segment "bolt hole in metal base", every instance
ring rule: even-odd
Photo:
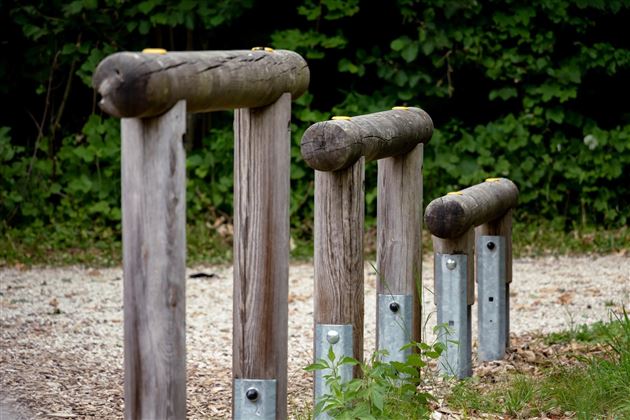
[[[275,420],[276,416],[276,391],[277,381],[274,379],[234,379],[234,419],[241,420]]]
[[[413,295],[378,294],[377,301],[377,312],[378,316],[377,321],[378,340],[377,345],[378,350],[386,350],[387,354],[382,357],[382,360],[386,362],[392,361],[405,362],[407,358],[411,353],[411,348],[402,350],[402,347],[408,344],[411,340],[411,331],[413,327]]]

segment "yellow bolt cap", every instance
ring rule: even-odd
[[[162,55],[167,53],[167,50],[160,48],[146,48],[144,49],[143,49],[142,53],[151,54],[155,54]]]

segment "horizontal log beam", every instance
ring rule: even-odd
[[[168,110],[179,100],[186,100],[188,112],[205,112],[228,109],[261,107],[273,103],[284,93],[289,92],[296,99],[307,89],[309,81],[309,69],[304,59],[293,51],[265,49],[267,50],[204,51],[148,53],[128,52],[115,53],[105,58],[96,68],[93,78],[93,85],[102,97],[99,103],[102,110],[118,118],[140,118],[160,115]]]
[[[364,115],[344,119],[338,119],[316,123],[308,128],[302,137],[301,146],[301,152],[304,159],[311,168],[322,171],[334,171],[347,168],[363,157],[368,161],[399,155],[409,152],[419,143],[426,143],[431,137],[433,130],[432,120],[426,112],[419,108],[408,107]]]
[[[435,199],[427,206],[425,214],[425,223],[432,234],[440,238],[456,238],[466,233],[469,229],[500,218],[509,210],[517,205],[519,190],[513,182],[505,178],[491,178],[485,182],[470,187]]]

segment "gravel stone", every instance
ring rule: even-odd
[[[22,418],[18,413],[28,410],[30,418],[121,418],[123,409],[122,330],[122,269],[98,269],[67,267],[30,269],[0,268],[0,386],[2,390],[0,412],[9,417]],[[607,319],[615,312],[630,306],[630,258],[624,255],[527,258],[514,260],[511,290],[511,324],[513,336],[536,332],[547,333]],[[192,419],[227,418],[231,411],[231,362],[232,268],[227,266],[200,266],[187,271],[187,323],[188,417]],[[295,264],[290,267],[289,293],[289,407],[293,416],[303,413],[310,405],[312,378],[302,368],[312,362],[313,318],[313,265]],[[376,276],[371,264],[366,264],[365,289],[365,341],[366,357],[374,350],[375,296]],[[431,342],[434,338],[431,332],[435,322],[435,307],[433,303],[433,260],[425,259],[423,266],[423,316],[426,320],[424,340]],[[473,338],[476,334],[476,305],[473,309]]]

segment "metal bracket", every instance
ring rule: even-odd
[[[403,350],[401,348],[410,342],[413,319],[413,295],[406,295],[378,294],[377,310],[378,318],[378,350],[387,350],[388,354],[382,357],[383,362],[395,361],[404,362],[411,353],[411,348]]]
[[[476,249],[478,293],[478,324],[479,338],[478,355],[480,361],[499,360],[504,357],[506,348],[508,330],[507,321],[507,305],[506,270],[506,241],[504,236],[484,236],[477,237]]]
[[[352,325],[317,324],[315,328],[315,361],[322,359],[327,359],[328,352],[331,347],[335,355],[335,363],[347,356],[353,358],[353,330]],[[330,391],[326,383],[325,377],[331,373],[331,369],[315,370],[314,380],[315,394],[315,405],[319,402],[323,396],[328,394]],[[349,365],[339,366],[338,372],[341,382],[346,382],[351,380],[353,375],[353,367]],[[316,420],[324,420],[330,418],[326,413],[317,415]]]
[[[273,379],[234,379],[234,414],[233,418],[236,420],[257,420],[261,419],[268,420],[275,420],[276,416],[276,392],[277,381]]]
[[[437,325],[446,325],[445,330],[438,331],[438,340],[444,344],[446,348],[440,357],[439,365],[442,373],[456,376],[461,379],[472,375],[471,337],[471,308],[467,303],[467,289],[468,285],[467,272],[467,255],[461,254],[443,254],[435,253],[437,310]]]

